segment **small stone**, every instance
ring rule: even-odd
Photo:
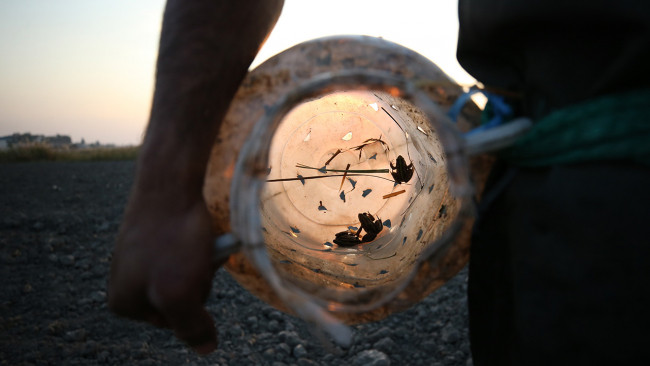
[[[16,219],[12,218],[5,218],[3,222],[3,223],[6,228],[15,228],[20,226],[20,221]]]
[[[105,351],[100,352],[97,356],[97,360],[103,363],[104,363],[109,360],[108,359],[110,355],[108,351],[105,350]]]
[[[264,359],[270,359],[274,358],[275,354],[275,350],[271,348],[267,349],[263,352]]]
[[[324,355],[322,359],[324,362],[325,363],[329,364],[332,363],[335,358],[335,357],[332,353],[328,353]]]
[[[382,352],[373,349],[371,350],[366,350],[361,352],[354,357],[353,365],[358,366],[390,366],[390,360],[388,356]]]
[[[421,347],[424,349],[434,349],[439,348],[441,342],[436,338],[435,340],[433,339],[428,339],[421,343]]]
[[[75,262],[75,257],[72,255],[65,255],[59,257],[59,263],[63,264],[64,265],[73,265]]]
[[[304,356],[308,353],[302,344],[299,344],[295,346],[293,350],[293,355],[297,358],[299,358]]]
[[[367,339],[372,342],[375,342],[383,338],[389,337],[392,333],[391,329],[387,327],[383,327],[368,335]]]
[[[104,222],[96,227],[96,230],[99,232],[104,232],[109,230],[110,228],[110,224],[108,221],[104,221]]]
[[[81,342],[86,340],[87,334],[86,330],[84,329],[77,329],[79,330],[70,331],[65,333],[63,338],[67,341],[70,342]]]
[[[279,333],[279,337],[280,341],[287,343],[290,347],[294,347],[300,343],[300,339],[296,333],[297,332],[291,331],[282,331]]]
[[[275,342],[275,336],[272,334],[267,332],[263,332],[259,334],[256,336],[258,342],[261,341],[262,341],[269,339],[273,339],[270,341]]]
[[[466,354],[470,354],[471,352],[470,346],[468,341],[463,341],[459,349],[462,353]]]
[[[252,352],[251,348],[246,345],[244,345],[239,352],[240,355],[245,356],[250,355]]]
[[[229,331],[230,336],[235,337],[239,337],[243,336],[243,332],[241,327],[238,325],[234,325],[233,327],[229,328],[228,333]]]
[[[103,303],[106,299],[106,293],[103,291],[95,291],[90,295],[90,299],[95,302],[98,303]]]
[[[101,276],[106,275],[107,270],[102,266],[93,266],[91,269],[92,274],[96,276]]]
[[[291,348],[285,343],[281,343],[279,344],[275,347],[283,352],[283,353],[287,355],[291,354]]]
[[[459,360],[457,360],[453,355],[451,356],[447,356],[444,361],[445,361],[445,365],[457,365],[459,364]]]
[[[311,360],[304,358],[300,358],[298,361],[298,366],[319,366],[319,364]]]
[[[78,300],[77,303],[80,306],[84,306],[92,303],[93,301],[89,298],[82,298]]]
[[[55,335],[60,333],[65,327],[65,324],[62,322],[58,320],[55,320],[55,321],[49,324],[48,327],[48,331],[51,335]]]
[[[268,327],[269,331],[273,332],[277,332],[281,329],[278,321],[276,320],[272,320],[268,322]]]
[[[89,270],[91,266],[91,264],[90,260],[86,258],[76,262],[75,265],[76,268],[79,268],[85,270]]]
[[[447,326],[441,330],[441,339],[445,342],[449,343],[453,343],[457,342],[460,338],[460,334],[457,329],[451,326]]]
[[[374,343],[373,348],[374,348],[388,354],[392,353],[396,348],[397,346],[395,342],[390,338],[386,337]]]
[[[287,331],[296,331],[297,328],[296,327],[291,321],[286,321],[284,324],[284,329]]]
[[[84,354],[86,356],[91,355],[96,353],[98,348],[97,343],[91,340],[90,340],[86,342],[82,349],[82,354]]]

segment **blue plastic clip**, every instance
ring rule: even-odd
[[[502,96],[496,95],[476,88],[472,88],[467,92],[462,94],[454,103],[448,111],[448,115],[453,122],[456,122],[461,111],[464,106],[473,94],[481,93],[487,97],[486,109],[491,116],[490,120],[478,127],[467,132],[466,135],[468,135],[497,126],[503,123],[512,116],[512,108],[507,104]]]

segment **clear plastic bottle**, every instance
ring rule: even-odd
[[[242,251],[230,256],[225,268],[249,291],[278,308],[320,325],[341,344],[349,342],[350,334],[342,324],[377,320],[417,303],[463,268],[469,258],[469,235],[473,210],[474,182],[481,186],[492,160],[483,156],[470,160],[462,133],[479,119],[480,109],[468,104],[456,125],[445,114],[463,90],[429,60],[404,47],[378,38],[355,36],[316,39],[296,46],[272,58],[248,74],[224,121],[209,164],[204,191],[216,228],[242,244]]]

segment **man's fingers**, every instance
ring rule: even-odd
[[[203,307],[190,315],[192,316],[188,319],[176,318],[171,322],[177,337],[185,342],[199,354],[207,354],[212,352],[216,349],[218,344],[216,331],[213,320],[209,313]]]
[[[217,335],[214,322],[211,316],[203,306],[202,302],[196,301],[187,301],[182,304],[166,303],[161,310],[165,319],[166,324],[175,331],[175,335],[198,353],[202,354],[206,354],[215,350],[218,344],[217,339]]]
[[[208,292],[211,281],[207,278],[203,280],[189,281],[186,278],[182,280],[167,272],[167,276],[161,276],[150,289],[149,298],[154,307],[162,314],[166,323],[175,333],[178,338],[185,342],[198,353],[206,354],[215,350],[217,346],[217,336],[213,319],[204,307],[203,303]]]

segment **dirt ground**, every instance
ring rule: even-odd
[[[2,282],[0,294],[0,365],[269,365],[273,366],[292,365],[471,365],[467,332],[466,271],[462,272],[444,287],[413,308],[377,323],[355,326],[355,344],[347,349],[326,349],[303,322],[271,308],[245,291],[222,269],[215,276],[214,287],[207,306],[215,318],[220,336],[220,349],[207,357],[200,357],[189,351],[167,331],[116,317],[106,308],[106,287],[112,247],[132,180],[134,162],[37,162],[29,163],[0,164],[0,277]]]

